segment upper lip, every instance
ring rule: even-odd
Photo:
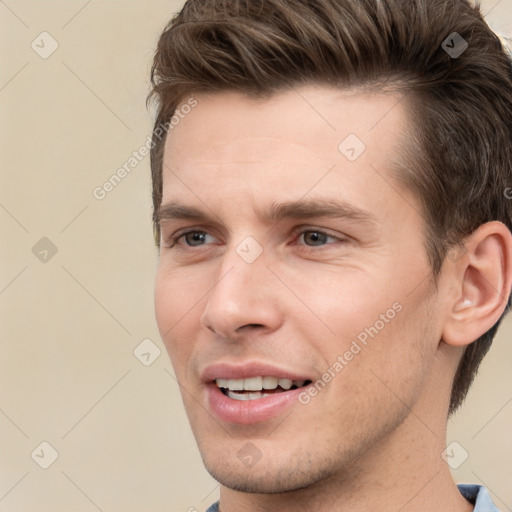
[[[309,375],[299,373],[271,364],[254,361],[253,362],[237,363],[220,362],[209,365],[201,372],[201,380],[206,383],[210,383],[217,379],[242,379],[260,376],[269,376],[293,380],[291,381],[304,380],[313,380]]]

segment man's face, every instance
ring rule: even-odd
[[[214,477],[226,486],[245,491],[278,492],[307,486],[335,474],[379,451],[425,400],[427,383],[432,381],[441,329],[435,320],[436,304],[424,242],[424,225],[418,201],[392,177],[392,161],[399,161],[398,138],[408,129],[406,105],[398,97],[309,87],[282,93],[268,100],[256,100],[230,92],[196,96],[198,104],[168,136],[164,157],[161,249],[155,292],[157,322],[180,385],[186,410],[205,464]]]

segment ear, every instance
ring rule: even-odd
[[[490,329],[498,320],[505,310],[512,286],[512,233],[502,222],[493,221],[482,225],[466,240],[463,256],[455,261],[447,261],[447,268],[450,278],[450,296],[446,304],[445,317],[442,340],[449,345],[461,347],[470,344]]]

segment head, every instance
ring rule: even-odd
[[[288,448],[298,473],[288,488],[306,485],[306,477],[320,479],[354,460],[406,422],[411,409],[427,410],[430,399],[445,416],[460,407],[510,303],[511,273],[490,270],[510,261],[512,156],[512,71],[509,57],[476,8],[466,1],[400,0],[268,0],[264,2],[197,0],[187,3],[161,34],[152,70],[153,95],[158,101],[151,156],[155,237],[161,251],[156,290],[157,321],[183,391],[184,403],[207,466],[216,477],[228,481],[241,459],[221,473],[214,460],[227,452],[225,441],[237,446],[232,455],[256,448],[261,457],[291,435],[305,443],[322,422],[322,445],[305,451]],[[219,370],[209,368],[221,360],[233,365],[248,360],[282,362],[290,375],[320,383],[316,392],[299,395],[306,404],[280,423],[243,421],[235,425],[209,413],[204,378]],[[364,433],[351,427],[373,423],[378,411],[382,420]],[[260,475],[254,489],[277,490]],[[276,464],[269,474],[281,476],[286,469]],[[321,459],[314,477],[305,468]],[[255,257],[250,264],[243,257],[245,252]],[[177,239],[186,229],[196,232]],[[312,228],[298,233],[298,225]],[[340,436],[340,425],[350,428]]]

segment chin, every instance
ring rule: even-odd
[[[287,462],[283,461],[283,467],[270,469],[262,468],[257,470],[255,467],[246,469],[242,471],[239,468],[219,467],[219,464],[209,465],[205,464],[206,469],[214,479],[224,486],[233,490],[244,493],[273,494],[285,493],[307,488],[331,475],[317,475],[316,472],[305,472],[291,468]]]
[[[225,450],[221,452],[216,450],[201,450],[204,465],[211,476],[222,485],[238,492],[264,494],[275,494],[291,492],[307,488],[332,477],[339,472],[340,458],[334,459],[309,453],[299,446],[294,456],[290,453],[281,455],[276,451],[269,450],[270,454],[262,453],[260,459],[251,466],[245,464],[238,459],[237,451]],[[321,460],[320,465],[317,460]]]

